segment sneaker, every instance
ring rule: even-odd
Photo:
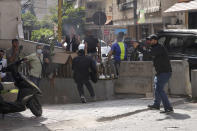
[[[86,103],[86,98],[83,96],[81,96],[81,101],[82,103]]]
[[[160,110],[160,107],[153,104],[154,105],[148,105],[148,108],[152,110]]]
[[[167,113],[165,114],[173,113],[174,112],[173,108],[169,108],[171,109],[164,109],[166,110],[159,112],[162,113]]]
[[[99,76],[99,79],[105,79],[105,76],[103,74]]]
[[[111,77],[108,75],[106,75],[106,78],[109,79]]]

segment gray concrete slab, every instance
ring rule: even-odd
[[[54,87],[52,86],[50,86],[50,81],[47,79],[43,79],[40,84],[40,87],[43,93],[42,102],[42,103],[53,104],[58,104],[73,103],[80,102],[80,98],[78,93],[77,86],[73,79],[66,79],[56,78],[54,81]],[[92,83],[96,95],[96,99],[99,100],[106,100],[113,99],[114,95],[114,84],[113,80],[101,80],[103,81],[98,81],[96,84]],[[89,100],[91,101],[90,95],[85,86],[84,84],[85,97]]]
[[[192,92],[192,96],[193,98],[197,98],[197,70],[192,70],[191,73],[191,82]]]
[[[177,60],[173,60],[172,62],[171,60],[172,68],[172,76],[169,81],[168,86],[169,86],[170,94],[175,95],[191,95],[191,85],[189,75],[189,65],[187,61]]]

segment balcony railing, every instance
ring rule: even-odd
[[[131,2],[127,2],[120,4],[119,5],[119,10],[124,11],[125,10],[134,8],[134,5],[132,0]]]

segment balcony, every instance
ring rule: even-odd
[[[134,5],[132,0],[131,2],[127,2],[117,5],[119,6],[119,10],[122,11],[134,8]]]

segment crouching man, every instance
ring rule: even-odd
[[[91,97],[94,99],[95,99],[95,95],[94,90],[90,82],[89,83],[90,73],[91,72],[96,75],[97,74],[96,65],[95,61],[90,57],[86,56],[85,57],[85,52],[84,50],[80,50],[78,51],[78,55],[77,57],[73,59],[72,65],[72,69],[74,72],[74,79],[77,85],[77,86],[81,100],[82,103],[86,103],[86,98],[84,96],[84,92],[83,85],[85,84],[89,92]]]

